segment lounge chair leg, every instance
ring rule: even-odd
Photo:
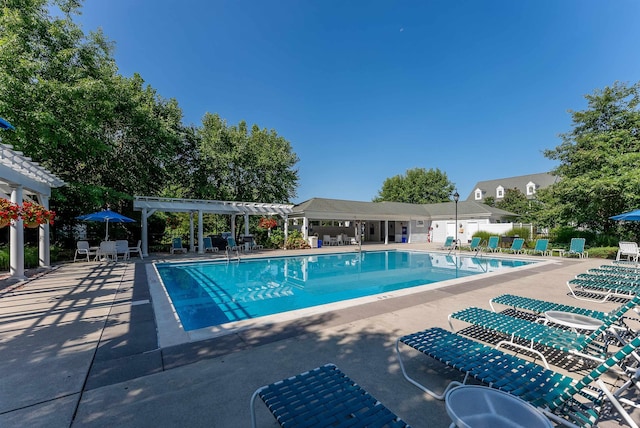
[[[456,381],[451,381],[441,395],[427,388],[412,378],[407,374],[406,370],[402,361],[401,354],[399,348],[400,339],[396,339],[396,353],[401,370],[406,380],[417,387],[421,390],[427,393],[438,400],[443,401],[448,391],[457,386],[463,385],[463,383]],[[467,373],[464,380],[466,382],[468,375]]]

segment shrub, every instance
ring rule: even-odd
[[[307,241],[303,237],[300,231],[296,230],[292,230],[289,234],[287,238],[286,247],[288,249],[296,249],[311,248]]]
[[[489,232],[483,231],[478,231],[473,234],[473,237],[479,237],[481,238],[481,242],[484,243],[488,242],[489,237],[491,236],[495,236],[496,235]]]
[[[597,247],[589,248],[588,251],[589,258],[598,258],[611,259],[615,259],[618,249],[617,245],[616,247]]]
[[[283,248],[284,244],[284,233],[281,229],[276,229],[271,231],[271,235],[269,239],[266,243],[265,247],[270,248]]]
[[[531,232],[529,228],[525,227],[515,227],[517,228],[513,228],[506,233],[507,236],[517,236],[526,240],[524,241],[529,241],[531,236]]]
[[[550,231],[550,241],[556,243],[569,244],[572,238],[585,238],[585,242],[587,246],[593,245],[596,239],[596,234],[592,232],[588,231],[577,230],[576,228],[565,226],[555,228]]]

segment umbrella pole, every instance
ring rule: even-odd
[[[107,218],[106,223],[106,230],[105,241],[108,241],[108,231],[109,221]]]

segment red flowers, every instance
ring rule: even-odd
[[[262,228],[263,229],[272,229],[276,227],[277,223],[276,219],[272,218],[264,218],[264,217],[259,219],[258,227]]]
[[[29,202],[24,202],[22,206],[20,206],[4,198],[0,198],[0,227],[4,227],[12,220],[23,219],[25,227],[30,224],[43,224],[47,223],[52,224],[54,223],[55,213],[54,211],[46,210],[43,206]]]
[[[12,220],[18,219],[20,212],[20,207],[16,204],[4,198],[0,198],[0,223],[7,224]]]
[[[53,224],[55,216],[55,211],[47,210],[41,205],[29,202],[23,202],[19,215],[23,220],[25,224],[25,227],[30,224],[47,224],[45,223]]]

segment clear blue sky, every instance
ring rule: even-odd
[[[464,199],[478,181],[549,171],[556,165],[541,153],[560,144],[559,134],[572,130],[569,111],[586,109],[585,95],[619,81],[633,84],[640,80],[640,3],[636,0],[462,0],[422,1],[265,0],[87,0],[79,21],[85,33],[100,27],[116,45],[115,56],[120,73],[129,77],[136,71],[163,97],[177,99],[184,113],[184,123],[200,125],[205,112],[217,113],[233,126],[241,120],[274,130],[289,141],[299,158],[300,182],[295,203],[314,197],[369,201],[378,193],[385,179],[417,167],[441,169],[456,186]]]

